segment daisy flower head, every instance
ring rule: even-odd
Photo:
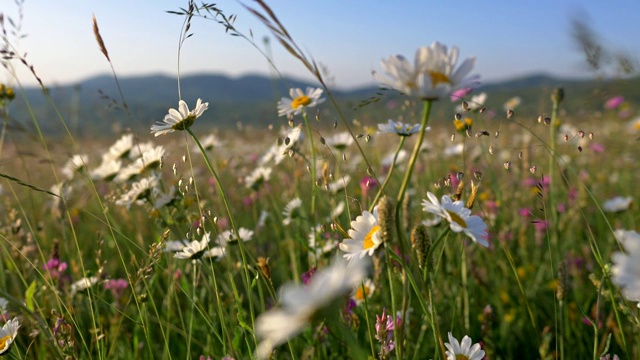
[[[622,288],[622,293],[625,298],[631,301],[640,302],[640,235],[635,231],[616,230],[615,233],[616,238],[621,244],[626,252],[615,252],[612,256],[612,281]]]
[[[185,130],[190,128],[197,118],[201,116],[204,111],[208,109],[208,103],[202,103],[202,100],[199,98],[194,109],[190,111],[185,101],[181,100],[179,102],[178,110],[171,108],[162,121],[157,121],[156,124],[151,126],[151,133],[157,136],[173,132],[176,130]]]
[[[384,124],[378,124],[378,132],[383,133],[389,133],[396,134],[400,136],[409,136],[416,133],[420,131],[420,124],[415,124],[413,125],[409,124],[405,124],[399,121],[395,122],[389,118],[388,123]],[[424,130],[430,130],[430,127],[428,127]]]
[[[5,323],[5,324],[0,330],[0,356],[5,354],[9,350],[17,335],[18,329],[21,325],[17,318],[13,318]]]
[[[70,291],[71,295],[73,295],[81,291],[87,290],[88,289],[92,287],[99,282],[99,278],[95,276],[90,276],[92,277],[85,277],[73,283],[70,287]]]
[[[119,173],[122,167],[122,161],[114,159],[108,154],[104,154],[102,157],[102,161],[100,166],[96,168],[91,170],[91,178],[95,180],[111,180],[115,178]]]
[[[299,88],[291,88],[289,94],[290,94],[290,98],[283,97],[278,103],[278,116],[298,115],[310,107],[314,107],[326,100],[321,97],[323,92],[322,88],[317,88],[307,87],[306,92],[304,92]]]
[[[154,188],[158,187],[159,181],[157,176],[153,175],[142,179],[136,182],[131,185],[131,189],[126,193],[121,196],[115,203],[120,206],[125,206],[128,210],[133,203],[140,205],[145,204],[145,201],[150,200],[150,197],[153,192]]]
[[[302,200],[299,198],[295,198],[287,203],[282,213],[284,218],[282,223],[287,226],[290,225],[293,219],[300,216],[300,212],[299,208],[300,208],[302,204]]]
[[[237,236],[236,234],[229,230],[226,230],[217,236],[216,243],[221,246],[225,246],[231,243],[237,243],[239,239],[245,242],[250,241],[253,237],[254,231],[241,227],[239,227]]]
[[[311,278],[308,285],[297,285],[290,283],[283,286],[280,290],[280,308],[273,309],[260,315],[256,320],[255,332],[260,341],[256,351],[256,359],[267,359],[275,347],[300,333],[311,321],[315,314],[329,306],[352,291],[366,275],[367,271],[366,261],[358,260],[348,263],[338,256],[329,267],[316,271]],[[336,306],[329,309],[336,309]]]
[[[85,154],[76,154],[71,157],[66,163],[63,168],[62,171],[68,179],[72,179],[76,173],[80,173],[84,169],[86,168],[86,164],[88,164],[88,156]]]
[[[464,336],[460,343],[449,331],[448,336],[449,342],[445,342],[447,360],[483,360],[485,353],[481,348],[480,344],[477,343],[472,345],[472,340],[468,336]]]
[[[331,183],[326,184],[324,189],[334,194],[346,188],[351,179],[351,176],[347,174],[338,179]]]
[[[263,183],[269,180],[272,172],[272,168],[260,166],[256,168],[253,172],[245,177],[244,181],[246,188],[255,190],[257,191]]]
[[[354,143],[354,139],[349,132],[342,132],[329,137],[324,139],[326,145],[335,149],[342,152],[348,147]]]
[[[204,255],[208,248],[208,245],[210,241],[210,233],[205,233],[201,241],[194,240],[189,243],[184,244],[182,248],[174,254],[174,257],[180,259],[188,259],[195,260],[199,259]]]
[[[362,284],[356,287],[352,293],[352,298],[356,304],[361,304],[365,298],[372,296],[376,289],[374,282],[370,279],[366,279]]]
[[[365,255],[372,256],[376,249],[382,244],[383,240],[378,217],[378,209],[376,205],[372,214],[366,210],[351,223],[351,227],[348,231],[349,238],[345,239],[339,245],[340,250],[346,253],[343,257],[349,260],[356,258],[363,258]]]
[[[489,246],[487,239],[488,235],[487,230],[487,226],[479,216],[471,215],[471,210],[465,207],[465,204],[459,200],[454,202],[448,195],[444,195],[441,203],[433,193],[429,192],[427,193],[428,200],[423,200],[422,204],[424,211],[437,215],[447,221],[451,230],[457,233],[462,232],[474,241],[485,247]]]
[[[613,212],[611,213],[621,212],[629,209],[633,201],[633,197],[623,197],[617,196],[606,201],[602,205],[602,209],[606,212]]]
[[[468,76],[475,64],[475,58],[468,58],[456,69],[458,58],[459,48],[453,47],[450,52],[446,46],[435,41],[431,46],[417,49],[413,65],[401,55],[392,56],[382,62],[382,67],[387,76],[382,78],[374,74],[383,85],[399,91],[409,96],[413,96],[425,100],[437,100],[448,95],[453,91],[462,87],[470,87],[477,82],[478,76]]]
[[[107,156],[113,160],[120,159],[127,156],[130,152],[133,146],[133,134],[125,134],[119,139],[109,148],[107,153],[102,157]]]

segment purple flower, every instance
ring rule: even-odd
[[[590,146],[591,150],[596,153],[603,153],[605,150],[605,148],[603,144],[599,143],[592,143]]]
[[[306,285],[308,285],[310,281],[312,276],[315,272],[316,271],[316,267],[315,266],[308,269],[310,270],[306,272],[301,275],[302,282]]]
[[[66,262],[61,262],[58,257],[54,257],[50,259],[49,259],[47,263],[43,264],[42,268],[48,271],[52,279],[59,279],[62,274],[67,268],[68,266]]]
[[[110,290],[115,298],[120,298],[129,284],[128,284],[127,280],[123,279],[116,279],[114,280],[108,280],[104,282],[104,288]]]
[[[459,101],[468,95],[473,89],[471,88],[461,88],[457,90],[453,92],[452,92],[450,96],[451,102],[455,102]]]
[[[363,194],[365,196],[367,195],[369,190],[374,188],[378,185],[376,179],[372,177],[368,176],[364,176],[360,182],[360,186]]]
[[[624,101],[624,98],[621,96],[615,96],[615,97],[608,99],[605,103],[605,108],[610,110],[615,109],[621,105]]]

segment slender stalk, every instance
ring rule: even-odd
[[[469,333],[470,329],[470,315],[469,302],[468,283],[467,274],[466,253],[465,249],[464,242],[461,242],[461,260],[460,269],[461,273],[462,293],[462,298],[464,325],[466,333]]]
[[[222,184],[220,177],[211,164],[206,153],[206,152],[198,139],[189,127],[186,130],[200,149],[201,153],[210,172],[214,177],[226,211],[232,228],[237,235],[238,232],[225,190]],[[243,241],[239,240],[238,245],[240,252],[243,265],[243,278],[245,285],[251,318],[252,328],[255,328],[255,316],[252,297],[250,294],[251,290],[251,278],[249,272],[246,252]],[[253,333],[254,341],[257,346],[257,341]]]
[[[553,230],[551,234],[552,243],[554,247],[557,245],[559,227],[558,220],[558,214],[557,212],[555,194],[557,189],[555,177],[556,165],[556,158],[557,130],[559,126],[558,114],[560,102],[563,100],[563,90],[560,88],[556,88],[553,92],[552,96],[551,96],[553,104],[550,128],[550,137],[549,142],[550,146],[549,175],[549,199],[551,215],[552,227]]]
[[[313,137],[313,133],[306,112],[304,112],[303,117],[309,140],[311,156],[310,173],[311,171],[311,182],[312,192],[310,216],[313,224],[315,221],[315,211],[317,191],[316,186],[316,181],[317,177],[316,172],[317,172],[316,159],[316,154],[314,142]]]
[[[391,295],[391,301],[392,313],[394,317],[397,313],[397,308],[394,290],[393,280],[393,276],[391,268],[392,263],[391,258],[393,256],[398,257],[388,246],[385,246],[385,259],[387,271],[387,275],[389,283],[389,292]],[[402,359],[402,345],[399,341],[399,336],[397,331],[394,331],[394,339],[396,346],[396,355],[398,359]]]
[[[400,215],[401,204],[404,199],[404,196],[410,182],[413,170],[417,161],[424,138],[433,101],[434,100],[425,100],[424,102],[423,115],[417,140],[410,158],[406,172],[397,197],[397,204],[395,213],[396,227],[401,252],[404,256],[405,252],[406,241],[401,228]]]
[[[195,311],[196,292],[197,270],[197,264],[196,260],[192,260],[193,269],[192,288],[191,311],[189,322],[188,336],[187,341],[187,359],[191,359],[191,343],[192,337],[193,323]]]
[[[423,110],[423,115],[420,128],[419,134],[409,161],[406,173],[396,200],[398,204],[402,201],[407,188],[410,181],[413,170],[417,161],[421,146],[423,142],[425,134],[432,105],[433,100],[425,100]],[[398,209],[399,207],[395,208]]]
[[[407,136],[401,136],[391,164],[386,178],[380,187],[372,202],[369,207],[369,211],[371,212],[375,206],[381,195],[383,194],[386,187],[392,176],[396,163],[398,155],[403,146]]]

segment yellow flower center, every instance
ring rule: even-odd
[[[410,89],[418,89],[418,86],[416,82],[414,81],[408,81],[405,83],[405,87],[406,86]]]
[[[469,360],[469,357],[465,356],[467,355],[461,354],[456,354],[456,360]]]
[[[293,100],[291,106],[292,108],[296,109],[301,106],[306,106],[310,104],[311,103],[311,99],[307,96],[305,94],[294,99]]]
[[[461,226],[461,227],[466,229],[467,228],[467,224],[466,223],[457,213],[453,212],[447,210],[453,222],[454,222]]]
[[[363,248],[366,250],[370,249],[375,246],[375,244],[372,238],[380,229],[380,225],[376,225],[372,227],[372,228],[369,232],[365,237],[363,244]]]
[[[634,125],[634,127],[636,130],[640,130],[640,121],[636,121]]]
[[[0,351],[3,351],[7,349],[7,340],[8,342],[11,338],[11,334],[9,334],[0,339]]]
[[[364,300],[364,298],[368,296],[370,292],[370,290],[365,284],[365,289],[363,293],[362,288],[363,287],[358,287],[355,294],[355,298],[358,300]]]
[[[433,87],[435,87],[442,83],[446,83],[451,84],[451,80],[448,77],[448,76],[440,72],[434,71],[429,71],[429,74],[431,78],[431,82]]]

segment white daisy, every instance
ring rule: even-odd
[[[416,133],[420,131],[420,124],[415,124],[413,125],[409,124],[405,124],[399,121],[395,122],[389,118],[388,123],[384,124],[378,124],[378,131],[382,133],[389,133],[396,134],[400,136],[409,136]],[[430,130],[430,127],[428,127],[424,130]]]
[[[446,354],[448,360],[483,360],[485,353],[481,348],[480,344],[477,343],[472,345],[472,340],[468,336],[464,336],[460,344],[457,339],[452,336],[451,332],[449,332],[448,335],[449,342],[444,343],[447,349]]]
[[[325,189],[330,192],[334,194],[341,190],[345,188],[350,181],[351,180],[351,176],[349,175],[345,175],[331,183],[327,184]]]
[[[321,97],[323,92],[322,88],[317,88],[307,87],[306,93],[299,88],[290,88],[290,98],[283,97],[278,103],[278,116],[293,115],[297,115],[303,112],[307,107],[314,107],[323,102],[325,99]]]
[[[130,159],[134,160],[138,158],[143,154],[148,151],[152,150],[155,146],[152,142],[147,142],[143,143],[139,143],[132,147],[128,155]]]
[[[464,144],[460,143],[458,144],[449,146],[443,151],[443,155],[446,157],[450,157],[462,154],[464,151]]]
[[[159,209],[169,204],[177,198],[176,193],[177,189],[175,186],[171,186],[168,192],[165,193],[157,187],[152,189],[152,197],[155,199],[152,206],[156,209]]]
[[[311,278],[308,285],[297,285],[290,283],[280,288],[280,307],[261,314],[256,320],[255,332],[260,341],[256,351],[256,358],[261,359],[267,359],[275,347],[300,333],[310,322],[312,318],[318,311],[331,305],[338,299],[352,291],[366,275],[366,263],[362,261],[353,261],[348,264],[340,258],[336,258],[330,267],[318,270]],[[336,310],[336,306],[330,309]]]
[[[96,168],[91,171],[91,178],[95,180],[111,180],[115,178],[119,173],[122,167],[122,160],[112,158],[109,154],[104,154],[102,157],[102,161],[100,166]]]
[[[401,55],[392,56],[382,62],[382,67],[387,76],[383,77],[373,74],[383,85],[401,92],[409,96],[414,96],[426,100],[436,100],[447,95],[457,88],[468,87],[475,84],[478,76],[467,77],[475,64],[475,58],[468,58],[456,69],[459,49],[453,46],[450,53],[445,45],[435,42],[430,46],[417,49],[413,65]]]
[[[483,246],[488,247],[488,240],[487,226],[479,216],[471,215],[471,210],[465,207],[465,204],[459,200],[454,202],[447,194],[442,197],[442,205],[438,200],[436,196],[430,192],[427,193],[428,200],[422,200],[423,210],[441,217],[448,222],[451,230],[457,233],[464,232],[469,238]]]
[[[369,298],[375,292],[376,288],[374,282],[370,279],[366,279],[363,283],[357,286],[354,290],[351,295],[352,299],[357,303],[355,304],[360,304],[364,302],[365,298]]]
[[[130,152],[133,146],[133,134],[125,134],[118,140],[109,148],[107,153],[102,157],[107,156],[114,160],[120,159],[126,157]]]
[[[622,288],[622,293],[627,300],[640,302],[640,235],[635,231],[615,230],[615,236],[626,252],[615,252],[612,256],[612,281]]]
[[[262,184],[270,179],[272,168],[268,167],[264,167],[260,166],[261,167],[256,168],[252,173],[244,178],[245,186],[250,189],[257,190]]]
[[[69,179],[72,179],[76,173],[78,173],[85,169],[88,163],[88,156],[85,154],[75,154],[67,161],[62,170],[63,174]]]
[[[602,209],[606,212],[621,212],[629,209],[632,203],[633,199],[632,197],[622,197],[618,196],[604,202],[602,205]]]
[[[396,159],[396,165],[401,163],[408,159],[408,155],[409,155],[407,151],[403,149],[401,149],[397,154],[397,158],[396,156],[396,152],[392,151],[386,154],[381,160],[380,164],[383,168],[387,168],[390,167],[393,162],[394,158]]]
[[[354,143],[354,139],[349,132],[341,132],[325,139],[325,144],[330,147],[332,147],[337,150],[341,152]]]
[[[256,227],[258,229],[260,229],[264,227],[268,218],[269,218],[269,212],[263,209],[260,214]]]
[[[174,257],[180,259],[187,259],[196,260],[201,258],[205,253],[208,249],[208,245],[210,241],[210,233],[205,233],[201,241],[194,240],[189,243],[185,243],[183,247],[174,254]]]
[[[340,201],[337,206],[333,209],[329,217],[327,217],[327,221],[329,222],[332,221],[340,216],[344,211],[345,207],[345,203],[344,201]]]
[[[253,237],[254,231],[241,227],[238,230],[238,235],[233,234],[230,230],[226,230],[218,235],[216,239],[217,244],[223,247],[230,243],[237,242],[239,238],[244,242],[250,241]]]
[[[179,102],[178,110],[171,108],[168,113],[164,118],[163,121],[159,121],[151,127],[151,133],[157,136],[173,132],[176,130],[185,130],[191,127],[195,120],[202,115],[203,112],[208,109],[208,103],[202,103],[202,100],[199,98],[194,109],[190,111],[185,101],[181,100]]]
[[[284,218],[283,221],[283,225],[287,226],[291,224],[294,217],[299,217],[299,209],[302,204],[302,200],[299,198],[295,198],[288,202],[283,211],[282,214]]]
[[[137,158],[134,162],[125,168],[116,176],[115,180],[118,182],[123,182],[130,179],[135,176],[140,175],[149,170],[158,168],[162,162],[163,158],[166,154],[166,149],[160,145],[150,149],[147,149],[143,152],[141,157]]]
[[[17,318],[13,318],[5,323],[5,324],[0,330],[0,356],[8,352],[17,335],[18,330],[21,325]]]
[[[635,134],[640,132],[640,116],[630,120],[627,124],[627,130],[630,132]]]
[[[148,176],[150,177],[143,178],[136,182],[131,185],[131,189],[126,193],[121,196],[115,203],[120,206],[124,206],[128,209],[134,202],[139,205],[142,205],[145,201],[149,200],[154,188],[158,186],[159,179],[155,176]]]
[[[70,291],[71,295],[73,295],[80,291],[86,290],[87,289],[95,285],[99,281],[98,277],[94,276],[90,276],[92,277],[85,277],[73,283],[70,287]]]
[[[351,227],[348,231],[349,238],[345,239],[339,245],[340,250],[346,253],[344,257],[349,260],[356,258],[363,258],[365,255],[372,256],[375,250],[383,243],[382,234],[380,233],[381,227],[378,223],[377,205],[372,213],[365,211],[353,221],[351,223]]]

